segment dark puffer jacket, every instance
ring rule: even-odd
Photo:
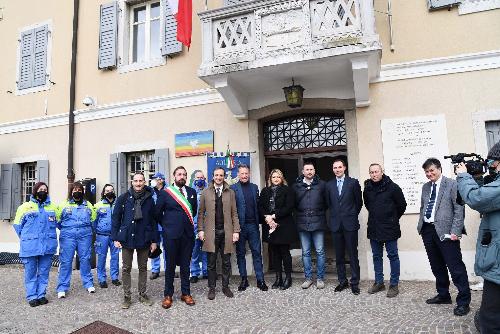
[[[400,217],[404,214],[407,204],[402,191],[400,187],[384,174],[382,180],[376,183],[369,179],[365,181],[364,186],[363,197],[365,205],[369,213],[368,222],[368,229],[367,234],[369,240],[385,241],[396,240],[401,237],[401,232],[399,222]]]
[[[295,193],[295,214],[298,231],[307,231],[309,232],[321,230],[327,230],[326,219],[325,213],[327,208],[326,191],[325,182],[319,179],[319,178],[316,174],[311,185],[309,185],[303,182],[303,176],[299,176],[293,186],[293,189]]]

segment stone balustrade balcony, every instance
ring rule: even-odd
[[[380,73],[381,45],[378,36],[375,32],[373,0],[225,0],[231,5],[199,13],[202,27],[202,60],[199,70],[199,77],[219,91],[237,117],[246,118],[249,109],[254,109],[284,100],[281,87],[290,85],[292,77],[306,89],[305,97],[328,97],[355,98],[357,106],[365,106],[369,104],[368,83]]]

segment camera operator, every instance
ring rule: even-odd
[[[500,242],[500,179],[498,176],[490,183],[480,186],[476,182],[471,175],[467,173],[467,169],[464,163],[460,163],[456,168],[458,187],[459,192],[465,203],[475,210],[481,213],[482,216],[477,239],[475,265],[475,272],[484,278],[484,285],[479,319],[480,325],[480,331],[483,333],[500,333],[500,260],[499,256]],[[494,168],[497,173],[500,171],[500,142],[498,142],[490,150],[487,157],[487,163],[490,170]]]

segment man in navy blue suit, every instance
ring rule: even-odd
[[[176,264],[180,265],[181,289],[181,300],[191,306],[196,304],[190,293],[190,262],[195,239],[194,230],[194,217],[197,211],[197,195],[195,189],[186,186],[187,174],[185,167],[179,166],[173,171],[174,183],[159,194],[156,205],[156,214],[163,227],[164,250],[166,251],[166,260],[165,279],[164,298],[162,302],[162,307],[166,309],[170,308],[172,304],[172,298],[174,290],[173,284]]]
[[[358,231],[360,227],[358,217],[363,204],[362,197],[361,188],[358,180],[347,176],[345,174],[347,168],[345,162],[341,158],[336,158],[333,163],[333,171],[336,177],[327,183],[327,195],[329,204],[330,214],[329,228],[332,232],[336,255],[336,263],[339,285],[335,288],[335,292],[339,292],[349,287],[346,275],[345,258],[345,251],[346,247],[350,258],[351,276],[351,289],[353,294],[358,295],[360,292],[359,287],[360,271],[358,255]]]

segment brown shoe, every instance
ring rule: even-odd
[[[195,305],[195,302],[191,295],[182,295],[181,298],[181,300],[185,302],[187,305],[191,306]]]
[[[214,288],[210,288],[207,296],[209,300],[211,300],[215,299],[216,292]]]
[[[162,302],[162,307],[166,309],[170,308],[172,306],[173,300],[172,302],[172,297],[170,296],[165,296],[165,297]]]
[[[233,292],[231,291],[229,287],[223,287],[222,290],[223,294],[227,297],[229,298],[233,298],[234,296]]]

